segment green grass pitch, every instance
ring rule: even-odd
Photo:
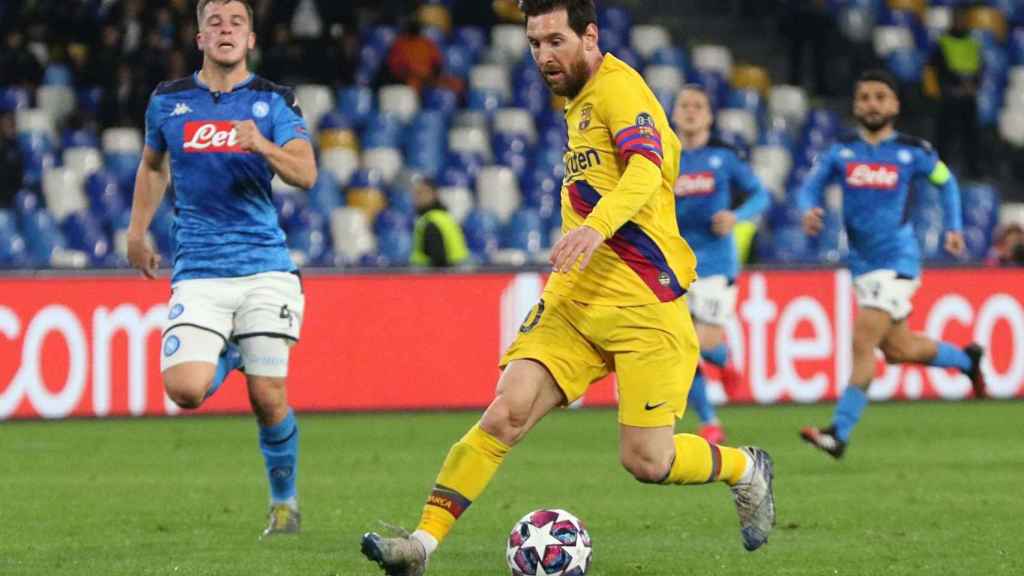
[[[429,575],[506,575],[503,556],[506,533],[522,514],[539,507],[564,507],[587,522],[596,546],[592,576],[647,575],[851,575],[1024,575],[1024,404],[971,402],[874,405],[869,408],[844,461],[835,462],[798,441],[800,425],[826,423],[832,406],[726,408],[721,413],[735,444],[759,444],[775,458],[778,525],[767,546],[752,554],[742,550],[733,506],[726,486],[654,487],[637,484],[618,466],[616,413],[604,410],[557,413],[545,421],[512,453],[486,493],[469,510],[433,561]],[[447,447],[477,418],[473,413],[449,414],[313,415],[302,416],[299,491],[304,517],[301,537],[258,542],[264,519],[267,491],[252,418],[222,418],[0,423],[0,575],[378,575],[358,553],[359,536],[382,520],[412,528]],[[694,428],[688,416],[679,429]]]

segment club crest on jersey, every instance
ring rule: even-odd
[[[237,134],[231,121],[190,121],[185,123],[184,130],[184,151],[190,153],[243,152],[237,140]]]
[[[580,130],[586,130],[590,126],[592,114],[593,105],[590,103],[585,103],[581,110],[581,118],[577,128]]]
[[[264,118],[269,114],[270,108],[268,103],[263,101],[258,101],[252,104],[252,113],[254,117],[259,118]]]
[[[705,196],[714,193],[716,189],[716,184],[714,175],[711,171],[687,174],[681,174],[676,182],[674,190],[676,195],[681,197],[688,196]]]
[[[849,187],[860,189],[871,189],[894,190],[898,187],[900,175],[898,165],[883,163],[865,163],[851,162],[846,164],[846,182]]]

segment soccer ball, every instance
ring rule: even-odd
[[[507,544],[506,559],[513,576],[584,576],[590,567],[592,556],[591,539],[583,523],[571,513],[560,509],[544,509],[531,512],[518,521],[511,531]]]

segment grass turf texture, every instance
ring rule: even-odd
[[[827,423],[831,406],[730,408],[720,411],[735,444],[755,443],[768,449],[775,459],[778,526],[767,546],[754,554],[742,550],[731,496],[725,486],[655,487],[637,484],[618,466],[615,412],[591,411],[552,414],[513,452],[483,497],[465,515],[431,564],[430,575],[504,575],[504,541],[515,520],[536,507],[564,507],[586,521],[595,543],[594,576],[719,574],[738,575],[1007,575],[1024,573],[1020,522],[1024,508],[1024,443],[1020,442],[1022,403],[925,404],[872,405],[844,460],[837,463],[797,439],[800,425]],[[253,419],[223,418],[0,423],[0,574],[351,575],[380,573],[358,554],[359,536],[382,520],[413,527],[438,467],[449,446],[474,422],[476,414],[321,415],[300,417],[301,435],[299,493],[304,515],[302,536],[260,543],[267,493]],[[692,416],[678,428],[694,429]]]

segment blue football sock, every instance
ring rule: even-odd
[[[209,398],[217,392],[230,373],[232,371],[241,367],[241,355],[236,344],[229,343],[219,358],[214,378],[204,397],[204,400]]]
[[[836,437],[844,442],[848,441],[851,432],[860,419],[863,412],[869,401],[865,391],[851,384],[847,386],[836,407],[833,418],[833,423]]]
[[[701,350],[701,355],[704,360],[719,368],[724,368],[728,362],[729,352],[728,346],[724,343],[722,343],[715,347],[707,350]]]
[[[287,417],[276,425],[269,427],[260,427],[259,438],[260,446],[264,456],[265,465],[270,485],[272,503],[289,503],[294,504],[296,493],[297,459],[299,437],[297,424],[293,411],[289,410]]]
[[[929,363],[930,366],[946,368],[951,367],[956,368],[965,373],[969,372],[971,368],[971,359],[962,349],[945,342],[941,341],[937,343],[937,354]]]
[[[705,424],[716,421],[716,412],[714,407],[709,400],[707,396],[706,385],[706,381],[700,369],[698,369],[694,377],[688,396],[688,403],[697,413],[702,424]]]

